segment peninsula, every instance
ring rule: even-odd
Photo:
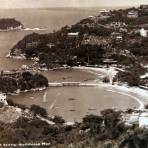
[[[26,59],[33,59],[36,61],[33,67],[37,67],[40,69],[51,69],[61,67],[66,65],[69,66],[96,66],[96,67],[109,65],[114,66],[120,71],[114,81],[123,82],[127,82],[131,86],[137,86],[142,85],[147,86],[147,77],[142,77],[146,72],[145,66],[147,65],[148,52],[147,51],[148,32],[147,28],[148,20],[147,5],[142,5],[137,8],[132,8],[116,10],[101,10],[97,16],[91,16],[87,18],[82,20],[74,25],[70,26],[66,26],[55,32],[47,34],[41,34],[33,33],[26,36],[21,40],[12,48],[10,52],[9,57],[17,58],[18,57]]]

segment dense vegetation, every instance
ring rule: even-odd
[[[14,56],[18,54],[23,54],[27,58],[39,57],[39,62],[40,66],[44,66],[45,64],[45,67],[50,68],[51,66],[51,64],[62,64],[75,65],[78,63],[83,63],[81,64],[88,63],[88,59],[89,57],[89,62],[93,64],[94,63],[99,64],[104,53],[104,51],[103,47],[96,45],[88,45],[86,46],[82,45],[76,46],[77,42],[78,39],[74,38],[69,38],[64,35],[61,36],[63,37],[57,38],[58,34],[59,33],[55,34],[56,37],[53,37],[54,35],[48,34],[44,35],[34,33],[32,34],[27,36],[16,45],[11,51],[11,55]],[[50,41],[51,43],[54,39],[55,38],[56,38],[56,43],[54,43],[54,46],[50,47],[49,48]],[[32,43],[32,45],[28,47],[27,45],[28,43]],[[20,50],[16,52],[16,49]]]
[[[3,30],[7,30],[12,28],[16,28],[20,26],[23,28],[23,27],[22,23],[12,18],[13,19],[10,18],[8,19],[0,19],[0,29]],[[21,28],[20,27],[20,29],[21,29]]]
[[[17,73],[13,75],[9,74],[10,75],[1,74],[0,77],[0,91],[4,93],[12,93],[17,91],[18,90],[22,91],[27,90],[35,89],[36,88],[47,87],[48,85],[48,81],[43,75],[36,73],[37,74],[33,74],[29,72],[25,72],[21,73]]]
[[[87,18],[82,20],[74,25],[70,26],[66,26],[55,32],[47,34],[41,34],[33,33],[26,36],[14,46],[11,50],[11,56],[24,56],[29,59],[32,58],[39,58],[39,63],[38,61],[40,67],[52,68],[53,66],[62,65],[66,64],[72,66],[77,65],[98,64],[102,64],[102,60],[109,57],[113,57],[112,54],[114,55],[114,59],[118,61],[119,64],[127,66],[133,62],[132,57],[136,61],[139,56],[148,56],[147,49],[147,38],[142,38],[137,31],[142,27],[140,26],[148,24],[147,18],[148,16],[144,11],[148,11],[139,7],[140,8],[134,8],[115,10],[109,12],[109,17],[102,19],[98,16]],[[93,44],[90,42],[87,44],[82,44],[87,40],[84,38],[94,36],[98,38],[95,44]],[[123,40],[117,42],[116,38],[112,38],[112,33],[118,33],[122,34]],[[127,17],[129,11],[133,11],[138,13],[137,18],[131,18]],[[101,38],[107,42],[104,46],[99,39]],[[70,33],[79,33],[76,35],[67,35]],[[120,24],[118,28],[116,25],[112,26],[114,23]],[[129,53],[121,53],[126,49]]]
[[[46,122],[41,120],[34,115],[33,118],[21,117],[14,123],[8,124],[0,123],[0,130],[1,128],[0,137],[0,143],[26,143],[30,142],[36,143],[34,142],[40,143],[44,142],[51,143],[51,147],[67,147],[71,145],[75,147],[81,147],[79,148],[88,147],[99,147],[103,148],[110,147],[116,147],[123,148],[127,147],[136,148],[146,148],[148,145],[147,137],[148,131],[145,129],[140,129],[136,126],[128,126],[122,121],[121,116],[121,112],[112,110],[111,108],[106,110],[102,111],[100,116],[94,115],[88,115],[84,117],[81,123],[75,123],[75,125],[64,125],[64,120],[60,117],[56,117],[55,121],[61,121],[63,122],[58,122],[54,125],[50,125]]]
[[[82,66],[91,65],[101,65],[105,64],[105,59],[111,59],[117,62],[117,66],[122,66],[127,70],[124,72],[119,72],[117,81],[118,80],[122,82],[128,82],[129,85],[133,86],[141,84],[140,75],[144,74],[142,66],[139,71],[140,64],[147,63],[148,53],[148,38],[140,36],[140,32],[139,29],[143,26],[147,26],[148,22],[148,18],[147,11],[141,7],[137,8],[134,8],[115,10],[109,12],[109,16],[103,19],[99,16],[91,17],[84,19],[70,27],[66,26],[55,32],[47,34],[41,34],[33,33],[26,36],[11,49],[10,56],[24,56],[28,59],[37,58],[38,62],[37,66],[50,69],[56,67],[66,65],[71,66],[75,66],[84,65]],[[131,11],[138,13],[137,17],[133,18],[128,17],[128,13]],[[77,34],[75,35],[69,35],[69,33]]]
[[[31,105],[30,111],[31,110],[32,111],[34,115],[39,115],[43,117],[47,117],[48,113],[47,113],[46,109],[43,108],[39,106],[35,105]]]
[[[129,86],[138,86],[142,84],[143,86],[143,81],[140,79],[140,75],[143,75],[145,73],[146,69],[145,69],[141,66],[138,64],[134,64],[125,69],[125,71],[120,71],[117,75],[115,79],[118,79],[119,82],[127,82]]]

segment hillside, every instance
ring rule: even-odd
[[[128,71],[134,67],[135,68],[139,67],[141,70],[136,74],[138,78],[145,73],[144,67],[140,66],[146,64],[147,64],[148,55],[147,48],[148,35],[147,33],[148,15],[145,11],[145,7],[141,6],[137,8],[123,9],[118,10],[101,12],[98,16],[92,16],[82,20],[79,22],[71,26],[66,26],[60,29],[59,31],[47,34],[41,34],[33,33],[26,36],[21,40],[11,49],[10,53],[10,57],[20,57],[28,59],[36,59],[37,62],[36,67],[51,69],[55,67],[67,65],[70,66],[83,66],[94,65],[98,66],[103,65],[116,65],[124,70]],[[119,79],[122,81],[124,79]]]
[[[33,74],[30,72],[11,72],[7,73],[5,72],[1,72],[0,77],[0,92],[8,94],[11,93],[13,93],[25,91],[29,91],[35,89],[43,88],[48,86],[48,82],[47,78],[40,74],[39,73]]]

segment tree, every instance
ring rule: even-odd
[[[32,77],[31,84],[32,84],[34,88],[41,87],[48,87],[48,79],[44,76],[41,74],[37,73]]]
[[[53,116],[55,117],[51,120],[54,122],[58,124],[62,124],[66,122],[65,121],[62,117],[58,116]]]
[[[34,114],[35,115],[39,115],[43,117],[47,117],[48,113],[47,113],[46,109],[43,108],[39,106],[35,105],[31,105],[30,111],[31,110]]]
[[[103,121],[103,118],[99,116],[93,115],[88,115],[84,117],[83,120],[83,129],[85,127],[90,128],[90,132],[91,136],[93,134],[98,134],[100,131],[100,127]]]
[[[25,82],[26,81],[30,81],[32,79],[33,75],[29,72],[24,72],[23,71],[22,76]]]

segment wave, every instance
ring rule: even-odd
[[[26,28],[23,30],[28,31],[37,31],[48,30],[47,28]]]

